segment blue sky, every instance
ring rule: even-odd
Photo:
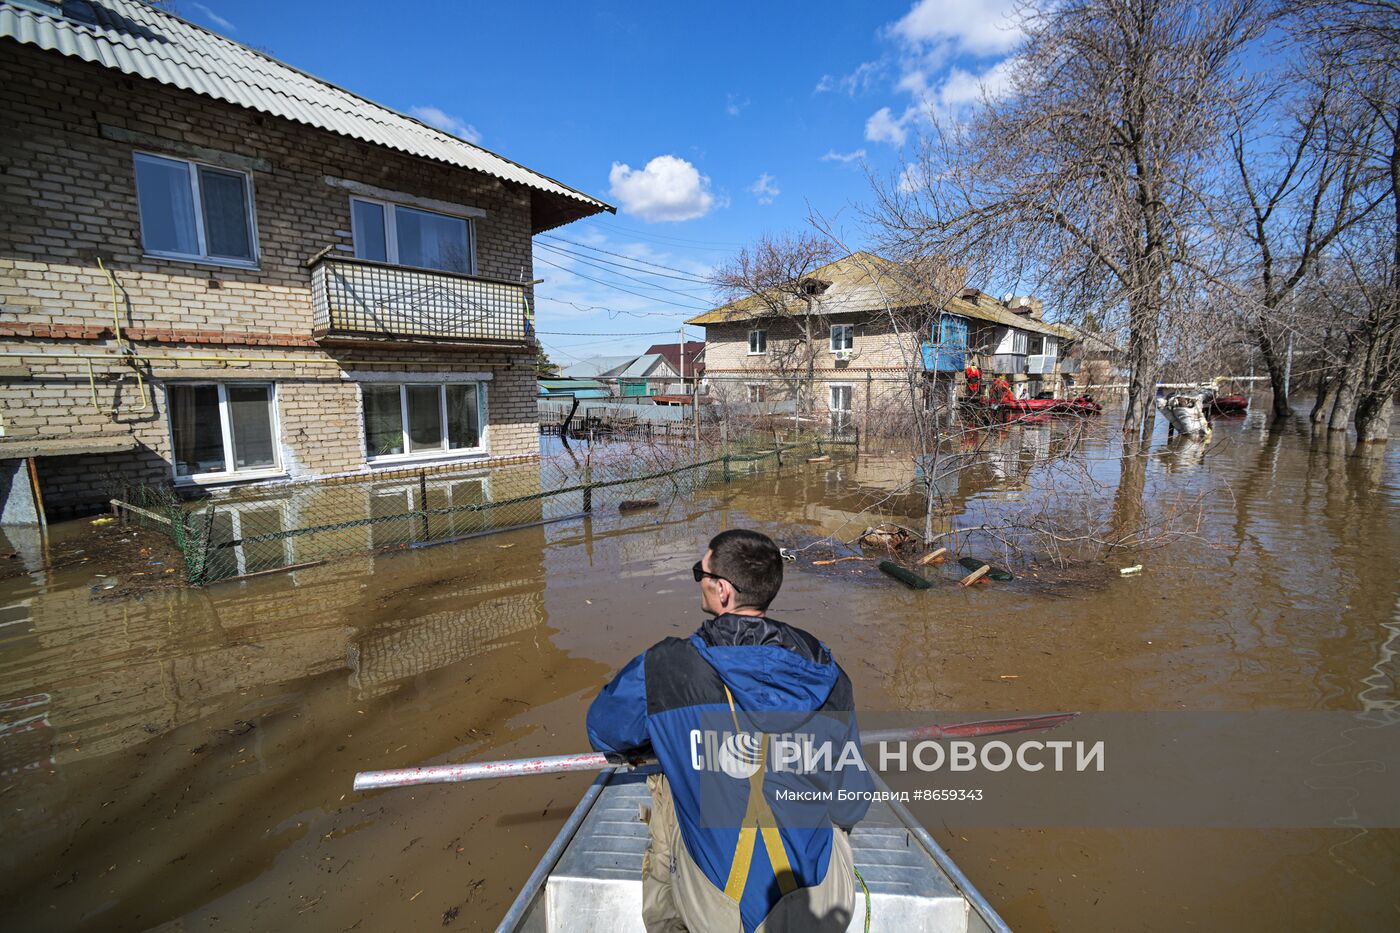
[[[585,220],[553,231],[553,235],[620,255],[591,251],[560,240],[536,239],[537,325],[550,356],[563,365],[589,354],[633,352],[674,337],[681,320],[712,305],[708,288],[694,281],[759,235],[800,229],[811,209],[836,218],[849,244],[863,241],[856,205],[869,199],[865,168],[894,178],[928,111],[954,112],[975,102],[984,86],[995,93],[1017,34],[1003,25],[1006,0],[906,0],[896,3],[715,3],[700,5],[615,3],[515,4],[421,0],[410,4],[317,0],[177,0],[177,13],[388,106],[408,112],[619,207],[618,216]]]

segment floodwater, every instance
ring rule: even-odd
[[[586,705],[612,672],[648,643],[699,625],[698,596],[688,570],[709,536],[728,526],[756,526],[795,546],[832,533],[851,539],[872,519],[851,517],[860,508],[918,527],[918,505],[901,490],[915,469],[908,454],[879,450],[752,475],[652,511],[566,522],[379,558],[355,557],[281,575],[124,597],[96,588],[91,564],[0,580],[0,929],[17,930],[492,929],[589,780],[579,775],[354,794],[355,770],[581,751]],[[943,462],[938,530],[977,523],[1017,527],[1036,517],[1099,528],[1087,539],[1007,539],[1032,550],[994,552],[1022,575],[1018,583],[961,590],[951,567],[932,591],[912,593],[853,562],[816,571],[797,563],[772,614],[819,633],[850,672],[861,708],[900,710],[1400,710],[1400,448],[1361,455],[1295,428],[1270,431],[1253,415],[1219,423],[1210,445],[1158,435],[1149,454],[1120,479],[1111,418],[1072,450],[1063,428],[1049,423],[1004,428]],[[1400,926],[1400,831],[1084,829],[963,829],[935,826],[935,835],[1016,929],[1394,929]],[[1103,566],[1073,562],[1122,541]],[[85,534],[82,524],[54,530],[58,538]],[[1142,573],[1120,578],[1116,568],[1137,562]],[[1058,577],[1051,551],[1072,562]]]

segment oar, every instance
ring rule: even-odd
[[[363,772],[354,775],[353,789],[358,791],[439,783],[453,783],[534,775],[598,770],[623,765],[636,767],[657,762],[654,756],[633,757],[597,752],[577,754]],[[862,743],[868,745],[884,742],[950,738],[968,738],[1053,729],[1077,717],[1078,713],[1062,713],[955,724],[942,724],[862,733]]]

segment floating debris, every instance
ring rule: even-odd
[[[929,580],[891,561],[881,561],[878,566],[881,571],[914,589],[923,590],[931,588],[932,584]]]
[[[920,566],[925,566],[943,563],[946,559],[947,547],[941,547],[926,554],[917,561]]]
[[[988,564],[983,564],[959,581],[960,586],[967,587],[982,581],[990,572],[992,568]]]
[[[992,565],[988,562],[979,558],[967,557],[959,559],[958,563],[967,570],[974,571],[984,566],[988,568],[987,576],[991,580],[999,582],[1007,582],[1015,579],[1010,572]]]

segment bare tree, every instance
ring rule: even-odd
[[[825,332],[825,316],[819,298],[822,284],[813,275],[835,258],[832,242],[809,232],[762,237],[719,268],[712,279],[716,287],[729,303],[720,311],[733,321],[760,321],[768,325],[767,352],[771,367],[804,414],[810,414],[813,408],[816,346],[813,335]]]
[[[1246,245],[1242,271],[1249,284],[1240,290],[1245,330],[1259,350],[1271,380],[1273,416],[1284,419],[1291,415],[1287,353],[1295,338],[1306,340],[1322,336],[1316,316],[1296,314],[1295,293],[1336,241],[1368,216],[1385,198],[1375,183],[1378,175],[1371,156],[1379,124],[1371,110],[1357,107],[1349,98],[1348,84],[1324,58],[1310,57],[1283,77],[1285,83],[1301,88],[1299,100],[1283,102],[1292,109],[1290,128],[1275,142],[1254,127],[1273,124],[1280,116],[1270,104],[1281,97],[1273,86],[1261,95],[1261,105],[1241,114],[1231,140],[1237,192],[1224,211],[1219,236],[1228,241],[1238,235]]]
[[[877,183],[874,216],[891,242],[922,254],[940,254],[976,273],[1030,276],[1064,308],[1082,308],[1125,320],[1130,381],[1123,437],[1136,447],[1154,395],[1164,326],[1190,308],[1197,291],[1183,285],[1212,260],[1203,255],[1214,246],[1204,235],[1211,170],[1245,89],[1235,73],[1238,54],[1261,30],[1258,0],[1237,0],[1205,5],[1187,0],[1070,0],[1028,8],[1023,26],[1028,34],[1005,98],[985,101],[967,123],[936,127],[923,138],[916,161],[894,183]]]
[[[1312,0],[1301,5],[1308,32],[1317,39],[1322,63],[1348,90],[1355,107],[1377,123],[1377,134],[1365,153],[1378,171],[1385,218],[1363,228],[1342,255],[1364,309],[1358,326],[1349,336],[1349,353],[1341,375],[1328,427],[1342,431],[1354,420],[1360,442],[1387,441],[1395,396],[1400,389],[1400,4],[1392,0]]]

